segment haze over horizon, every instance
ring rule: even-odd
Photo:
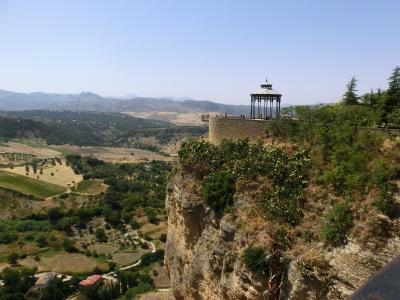
[[[346,84],[354,74],[358,77],[360,93],[368,92],[371,88],[386,88],[387,79],[395,66],[400,64],[400,41],[398,37],[400,2],[392,0],[380,1],[336,1],[332,3],[317,1],[288,1],[281,3],[270,1],[205,1],[197,2],[177,1],[71,1],[58,1],[43,0],[32,2],[4,0],[0,2],[0,35],[2,39],[0,50],[0,89],[21,92],[78,93],[88,91],[104,96],[120,97],[131,94],[146,97],[159,97],[166,96],[215,101],[230,104],[249,104],[249,92],[257,90],[267,75],[274,88],[283,94],[283,103],[298,104],[311,104],[319,102],[335,102],[342,96]]]

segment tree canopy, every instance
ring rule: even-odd
[[[357,79],[353,76],[350,81],[347,85],[347,89],[343,97],[343,100],[342,100],[345,105],[357,105],[358,103],[359,96],[356,94],[357,90]]]

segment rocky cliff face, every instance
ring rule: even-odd
[[[237,181],[234,207],[220,217],[207,207],[201,196],[201,182],[189,174],[178,170],[169,183],[166,202],[168,217],[168,237],[166,248],[165,265],[170,276],[173,293],[176,299],[267,299],[273,283],[273,274],[263,276],[255,274],[246,268],[242,258],[244,249],[249,246],[261,246],[272,250],[283,226],[267,220],[260,214],[257,204],[257,194],[263,182]],[[400,244],[396,222],[376,213],[371,214],[368,219],[359,221],[354,227],[347,246],[336,248],[329,248],[323,245],[318,236],[323,214],[331,201],[328,196],[322,196],[322,200],[305,204],[302,225],[287,229],[288,234],[285,238],[286,247],[282,247],[282,286],[281,297],[291,299],[346,299],[376,271],[396,256],[400,250]],[[320,194],[319,191],[308,191],[308,195]],[[389,238],[379,239],[383,235],[387,236],[390,228]],[[365,240],[360,237],[368,235],[372,238]]]

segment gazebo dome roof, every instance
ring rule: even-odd
[[[261,88],[258,90],[250,94],[253,96],[253,95],[256,96],[258,95],[263,96],[281,96],[281,94],[275,90],[272,89],[272,84],[268,83],[267,79],[266,81],[261,84]]]
[[[272,89],[262,88],[258,90],[250,94],[253,95],[267,95],[276,96],[280,96],[282,95],[278,92]]]

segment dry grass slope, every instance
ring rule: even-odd
[[[15,190],[22,193],[31,195],[40,198],[45,198],[53,196],[62,193],[67,190],[61,186],[45,182],[27,177],[3,171],[0,171],[0,186],[9,189]]]

